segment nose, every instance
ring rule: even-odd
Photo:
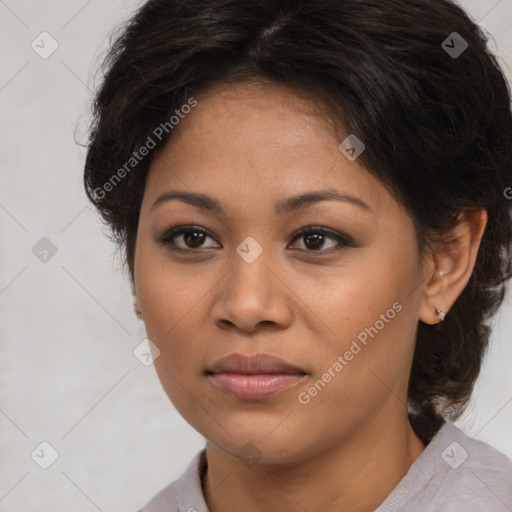
[[[290,325],[293,317],[292,302],[293,294],[287,286],[279,272],[272,263],[269,252],[265,251],[255,260],[249,263],[235,253],[232,259],[233,263],[231,269],[219,285],[212,313],[215,323],[222,328],[237,328],[246,332],[253,332],[261,328],[284,329]]]

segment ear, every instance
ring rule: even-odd
[[[437,308],[446,315],[467,284],[473,271],[478,251],[487,221],[487,211],[483,209],[472,212],[462,212],[458,215],[456,224],[451,234],[451,241],[444,244],[440,243],[434,250],[427,266],[429,270],[425,282],[425,291],[423,299],[420,305],[419,319],[427,324],[436,324],[442,320],[436,311]]]
[[[135,287],[133,280],[131,282],[132,295],[133,299],[133,305],[135,313],[137,317],[137,318],[141,319],[143,318],[142,313],[139,306],[138,299]]]

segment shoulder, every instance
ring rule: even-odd
[[[452,487],[464,502],[473,507],[477,504],[498,510],[502,507],[509,510],[512,506],[512,459],[485,442],[471,438],[459,428],[452,423],[447,423],[439,434],[436,448],[437,454],[436,465],[444,483],[444,487]]]
[[[512,460],[503,453],[485,442],[473,438],[464,433],[461,429],[452,423],[446,423],[440,431],[437,437],[437,450],[442,461],[452,470],[461,469],[461,472],[475,470],[488,469],[499,472],[506,472],[502,475],[508,478],[508,482],[512,476],[510,470],[512,467]]]
[[[141,509],[137,512],[173,512],[193,510],[197,512],[208,512],[204,499],[201,484],[201,475],[207,466],[206,451],[202,448],[192,459],[184,472],[179,479],[173,482],[159,492]]]
[[[178,479],[164,488],[159,492],[141,509],[137,512],[175,512],[178,510],[177,497],[177,492],[179,481]]]
[[[458,512],[462,510],[504,512],[512,511],[512,460],[496,449],[485,442],[471,438],[453,423],[445,423],[412,466],[407,474],[379,508],[378,512],[398,511],[409,512],[420,510],[424,512]]]

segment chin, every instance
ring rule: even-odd
[[[279,464],[295,462],[301,458],[300,454],[307,451],[304,445],[304,440],[303,436],[296,436],[289,431],[277,434],[273,433],[269,436],[265,434],[261,435],[261,430],[256,431],[253,424],[252,428],[248,425],[246,429],[238,428],[236,436],[231,436],[224,431],[215,433],[213,436],[210,431],[209,435],[202,434],[210,443],[223,452],[239,460],[249,467],[256,464]],[[298,443],[299,439],[301,442],[300,446]]]

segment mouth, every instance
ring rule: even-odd
[[[278,394],[293,387],[306,378],[307,373],[299,367],[290,364],[279,358],[265,354],[260,354],[248,357],[237,354],[232,354],[219,360],[211,367],[207,369],[206,373],[214,386],[231,396],[243,400],[262,400]]]

